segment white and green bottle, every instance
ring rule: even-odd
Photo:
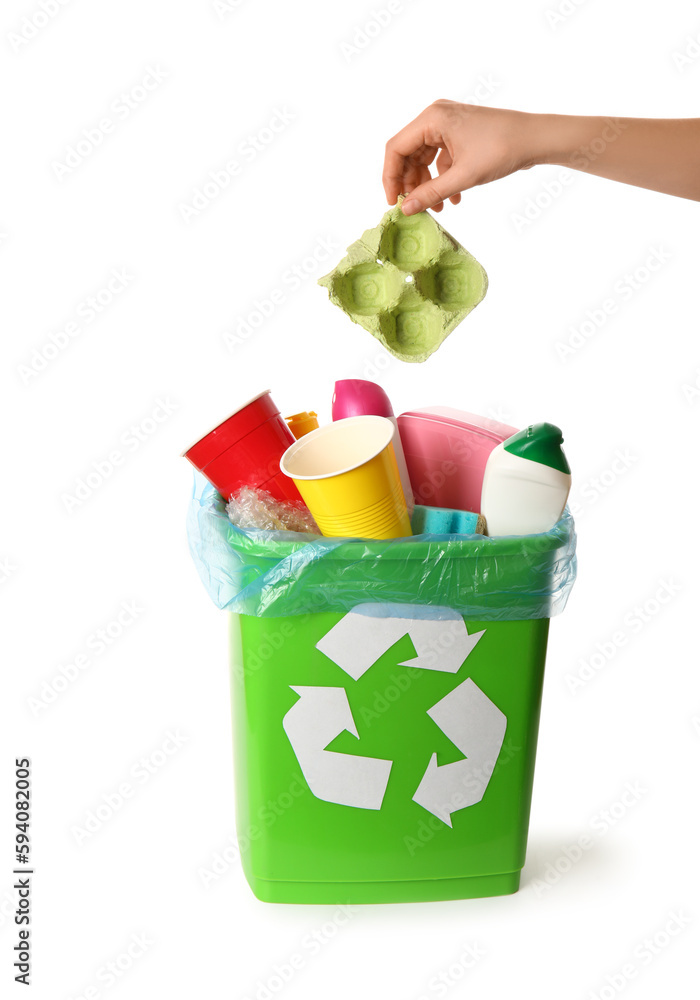
[[[489,455],[485,469],[482,489],[481,512],[485,518],[489,536],[539,533],[550,530],[562,515],[569,493],[571,482],[570,466],[562,449],[563,435],[559,428],[549,423],[538,423],[518,432],[498,445]]]

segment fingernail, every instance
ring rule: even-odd
[[[403,214],[410,215],[415,213],[421,210],[420,205],[418,201],[414,199],[410,199],[404,201],[401,206]]]

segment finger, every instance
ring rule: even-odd
[[[452,165],[452,157],[448,149],[442,148],[437,158],[436,163],[438,174],[444,174]]]
[[[460,203],[461,199],[461,193],[457,193],[457,194],[450,196],[450,202],[454,205],[456,205]]]
[[[385,192],[390,203],[395,204],[397,196],[403,193],[407,193],[430,179],[430,170],[421,160],[412,156],[404,159],[402,176],[390,179],[383,178]],[[430,162],[434,156],[434,152],[422,151],[421,156]]]
[[[452,158],[450,152],[446,148],[442,148],[436,160],[436,167],[439,175],[446,173],[452,165]],[[437,212],[442,211],[444,204],[442,200],[439,204],[432,206],[433,211]]]
[[[462,186],[457,179],[457,172],[452,168],[444,173],[421,184],[410,192],[410,196],[402,204],[402,211],[408,216],[443,203],[446,198],[450,198],[460,192]]]
[[[414,189],[419,186],[424,184],[430,181],[431,177],[431,173],[429,167],[424,165],[425,166],[421,166],[418,172],[418,183],[414,185]]]
[[[417,187],[429,181],[431,177],[429,168],[426,166],[409,163],[408,168],[403,180],[399,194],[408,194]]]
[[[422,146],[418,151],[403,160],[402,175],[389,178],[383,175],[383,182],[388,201],[393,204],[399,194],[406,193],[414,188],[430,179],[430,171],[428,165],[433,161],[438,149]]]
[[[425,111],[389,140],[386,145],[382,180],[389,203],[394,204],[398,195],[401,191],[401,183],[406,171],[406,162],[410,157],[414,162],[431,163],[437,152],[440,140],[437,138],[434,125],[427,135]]]

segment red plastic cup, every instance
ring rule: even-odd
[[[183,454],[227,500],[244,485],[264,490],[280,501],[303,502],[294,482],[280,471],[279,460],[289,446],[294,443],[295,438],[270,396],[270,390],[266,390],[245,404],[188,449]]]

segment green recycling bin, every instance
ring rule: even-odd
[[[256,897],[271,902],[345,903],[423,901],[496,895],[516,892],[525,857],[549,619],[563,609],[576,576],[575,531],[569,511],[551,531],[537,535],[490,539],[482,536],[428,535],[385,541],[330,539],[279,532],[242,531],[228,523],[222,501],[212,489],[200,488],[193,499],[188,526],[190,547],[202,579],[218,606],[229,610],[237,836],[245,875]]]

